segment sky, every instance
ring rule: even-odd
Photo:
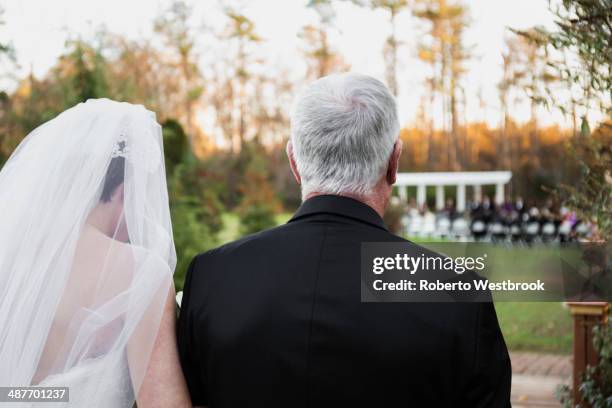
[[[38,76],[44,75],[63,51],[67,37],[90,38],[100,26],[104,26],[111,32],[135,39],[151,36],[153,19],[170,4],[170,0],[107,0],[103,1],[83,0],[0,0],[5,10],[5,26],[0,27],[0,38],[11,40],[17,52],[21,77],[31,70]],[[510,35],[508,28],[524,29],[536,25],[553,28],[553,17],[548,9],[548,0],[464,0],[469,9],[471,24],[465,35],[466,44],[472,46],[474,57],[468,66],[468,72],[464,80],[468,103],[466,114],[468,120],[485,120],[494,127],[499,122],[497,85],[502,74],[501,67],[504,38]],[[302,41],[297,35],[304,25],[318,21],[315,12],[304,7],[308,0],[236,0],[232,3],[254,21],[257,31],[264,40],[258,51],[276,67],[289,70],[296,78],[304,73],[304,63],[301,54]],[[382,53],[384,42],[389,33],[387,17],[383,11],[374,11],[337,1],[335,27],[330,34],[332,44],[351,66],[352,70],[384,79],[385,68]],[[414,122],[419,102],[425,91],[423,84],[429,69],[416,57],[416,45],[426,28],[418,23],[407,11],[398,16],[397,35],[400,42],[398,76],[399,89],[398,108],[402,124]],[[194,26],[205,26],[213,30],[221,29],[225,25],[219,0],[201,0],[196,2],[192,20]],[[542,124],[567,123],[558,112],[549,112],[541,108],[538,115]],[[202,34],[198,45],[200,53],[204,59],[213,52],[207,44],[206,35]],[[513,115],[520,121],[527,121],[529,112],[525,103],[513,110]]]

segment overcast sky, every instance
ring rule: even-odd
[[[0,28],[0,38],[7,38],[12,41],[17,53],[22,75],[28,72],[31,66],[36,75],[43,75],[55,62],[64,49],[65,41],[69,35],[87,38],[102,24],[110,31],[134,38],[151,36],[153,18],[170,3],[165,0],[107,0],[103,1],[77,0],[0,0],[6,10],[4,17],[6,25]],[[508,27],[525,28],[535,25],[552,26],[553,20],[546,0],[470,0],[465,2],[470,8],[471,26],[465,36],[466,44],[473,46],[475,57],[468,66],[469,71],[464,81],[469,103],[467,113],[469,120],[486,118],[493,126],[499,121],[497,87],[501,75],[501,53]],[[303,72],[304,66],[300,53],[301,41],[296,35],[305,24],[317,21],[314,12],[305,8],[306,0],[244,0],[242,12],[255,21],[257,31],[265,39],[260,52],[274,64],[293,71],[297,77]],[[332,43],[351,65],[353,70],[384,79],[382,48],[389,31],[385,13],[360,8],[347,3],[334,6],[337,12],[336,28],[331,34]],[[403,124],[414,120],[419,101],[424,92],[423,82],[428,73],[427,67],[416,59],[416,43],[425,30],[406,12],[399,16],[397,35],[401,43],[398,76],[400,90],[399,103],[400,116]],[[218,0],[201,0],[197,2],[192,22],[219,29],[224,23]],[[540,117],[545,124],[561,121],[560,115],[541,110]],[[513,113],[521,120],[527,120],[528,110],[524,105]],[[207,45],[200,44],[202,59],[206,58]],[[485,100],[484,108],[478,101]]]

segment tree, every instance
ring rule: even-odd
[[[194,148],[194,138],[196,131],[196,125],[194,121],[194,114],[198,103],[203,93],[202,76],[197,63],[198,56],[195,50],[195,40],[193,36],[193,27],[189,24],[194,9],[183,0],[174,0],[170,7],[155,20],[154,28],[156,32],[162,36],[167,47],[175,56],[175,64],[180,75],[179,88],[184,110],[184,114],[177,117],[184,117],[186,131],[189,137],[190,147]]]
[[[439,161],[434,147],[433,138],[435,128],[434,115],[436,95],[441,89],[441,80],[439,70],[439,64],[441,53],[440,38],[440,29],[441,25],[439,12],[433,9],[431,5],[421,2],[416,4],[413,13],[416,17],[420,18],[429,22],[430,26],[428,33],[428,38],[420,41],[417,45],[418,55],[419,59],[428,64],[430,68],[430,74],[426,81],[426,87],[428,95],[426,99],[427,103],[427,109],[423,108],[423,116],[425,116],[425,111],[429,112],[427,120],[428,124],[428,161],[432,163]]]
[[[240,152],[243,169],[243,177],[239,185],[239,189],[242,197],[236,210],[241,218],[241,230],[242,234],[249,234],[257,232],[275,225],[275,220],[274,215],[280,211],[281,207],[275,192],[272,188],[270,180],[269,168],[267,164],[266,153],[263,146],[255,140],[245,144],[245,148]]]
[[[537,111],[538,105],[545,103],[546,88],[550,86],[557,79],[551,69],[546,48],[545,38],[536,30],[532,29],[525,32],[516,39],[515,47],[517,50],[515,63],[512,73],[514,86],[529,100],[530,106],[530,119],[531,131],[529,135],[529,160],[536,163],[540,157],[540,149],[539,145]]]
[[[608,0],[563,0],[555,5],[551,4],[551,8],[556,17],[556,30],[548,30],[538,27],[526,32],[518,32],[532,41],[545,40],[552,48],[565,55],[568,53],[578,58],[575,64],[572,58],[565,58],[555,64],[558,77],[568,85],[578,84],[581,92],[581,98],[577,100],[583,110],[582,118],[585,122],[590,109],[596,109],[609,116],[612,108],[611,94],[612,84],[612,7]],[[553,95],[549,95],[551,104],[562,109],[562,105],[555,102]]]
[[[56,63],[43,78],[38,79],[31,73],[17,84],[16,90],[11,94],[5,102],[6,110],[3,114],[2,135],[2,141],[0,149],[9,154],[26,135],[41,124],[53,118],[63,111],[86,99],[110,96],[108,91],[106,73],[107,62],[99,48],[91,45],[80,39],[67,41],[65,53],[59,57]]]
[[[179,122],[173,119],[168,119],[162,123],[162,128],[164,151],[166,171],[169,174],[173,174],[175,167],[185,161],[186,161],[189,150],[188,138]]]
[[[609,242],[612,238],[612,135],[610,131],[611,124],[604,124],[595,131],[592,135],[572,140],[570,147],[573,158],[578,163],[580,170],[580,181],[572,185],[562,185],[559,192],[566,204],[577,212],[582,219],[588,220],[597,226],[598,238]]]
[[[577,135],[577,116],[581,117],[581,133],[589,133],[588,114],[593,111],[597,111],[608,117],[612,111],[612,38],[612,8],[607,0],[563,0],[554,4],[549,2],[551,10],[555,16],[556,29],[550,30],[540,27],[534,27],[528,30],[513,30],[530,43],[538,45],[546,50],[547,63],[557,82],[565,85],[569,98],[559,98],[559,91],[548,85],[538,102],[544,105],[558,108],[562,113],[571,115],[575,135]],[[602,126],[608,126],[605,120]],[[556,56],[550,51],[556,51]]]
[[[525,41],[543,48],[547,51],[550,47],[564,57],[553,62],[548,60],[550,67],[556,74],[557,79],[567,85],[571,92],[578,85],[581,98],[576,99],[571,95],[573,116],[578,103],[582,111],[581,137],[575,138],[572,142],[570,151],[578,163],[582,172],[579,180],[572,185],[562,187],[559,193],[564,196],[566,204],[597,226],[601,239],[608,240],[612,237],[612,173],[612,158],[610,132],[612,127],[609,118],[611,112],[612,66],[612,8],[608,0],[563,0],[551,9],[556,17],[555,30],[549,30],[539,27],[524,31],[516,31]],[[596,109],[604,114],[604,122],[591,134],[587,116],[591,109]],[[554,93],[546,92],[538,102],[555,106],[564,111],[563,102],[556,99]]]
[[[502,77],[497,86],[501,109],[500,135],[499,142],[499,150],[502,156],[502,166],[506,169],[511,169],[513,164],[512,155],[512,150],[509,131],[508,130],[510,118],[509,110],[511,93],[512,88],[516,86],[515,79],[512,72],[516,63],[517,56],[516,41],[510,38],[506,38],[505,43],[505,49],[502,53]]]
[[[222,226],[221,215],[223,210],[220,199],[221,194],[220,179],[206,171],[219,168],[218,164],[200,160],[190,153],[190,148],[187,136],[179,122],[173,119],[168,119],[162,124],[165,159],[169,193],[171,214],[174,226],[173,230],[178,262],[175,275],[175,285],[179,291],[182,287],[186,271],[191,260],[196,254],[218,244],[218,234]]]
[[[397,38],[397,17],[402,11],[408,7],[408,0],[349,0],[354,4],[371,8],[375,10],[379,9],[388,13],[390,28],[390,33],[385,43],[383,51],[383,56],[385,61],[386,77],[387,85],[394,96],[398,95],[397,71],[398,59],[398,51],[400,43]]]
[[[68,47],[73,50],[67,55],[63,57],[66,62],[72,66],[72,86],[74,93],[74,100],[69,102],[69,105],[73,105],[79,102],[83,102],[89,99],[104,97],[108,94],[105,75],[105,61],[99,51],[80,40],[68,41]]]
[[[458,93],[463,89],[460,86],[460,82],[466,71],[465,67],[465,63],[471,56],[469,49],[464,45],[463,36],[465,30],[468,25],[467,14],[467,10],[464,6],[456,5],[448,9],[449,37],[448,42],[449,64],[450,62],[449,73],[448,95],[449,99],[451,123],[451,133],[454,146],[451,150],[452,152],[449,161],[453,167],[461,169],[467,164],[463,156],[457,157],[462,150],[459,141],[459,124],[458,101],[459,97]]]
[[[226,59],[221,66],[217,68],[212,81],[215,87],[212,103],[216,112],[218,125],[228,140],[231,151],[236,152],[240,150],[247,137],[249,130],[247,124],[250,119],[250,114],[247,108],[252,99],[253,93],[255,88],[253,82],[259,78],[251,72],[252,67],[259,62],[252,56],[252,47],[263,40],[256,32],[254,22],[244,15],[230,8],[226,8],[225,13],[228,20],[224,30],[220,35],[220,39],[226,42]]]
[[[251,44],[260,42],[261,38],[256,34],[254,22],[244,15],[228,9],[226,13],[229,18],[229,38],[235,39],[238,45],[235,72],[238,78],[238,108],[239,112],[238,123],[238,146],[241,148],[245,140],[247,131],[246,126],[246,85],[250,78],[250,74],[248,68],[248,60],[247,47]]]
[[[10,130],[8,113],[10,109],[10,100],[9,96],[5,91],[0,89],[0,169],[8,157],[8,156],[4,151],[3,146],[6,142],[7,136]],[[15,51],[11,42],[0,42],[0,63],[6,61],[11,65],[16,65]],[[4,25],[5,23],[3,19],[4,9],[0,5],[0,26]],[[0,81],[7,73],[0,71]]]
[[[328,33],[333,26],[334,14],[330,0],[310,0],[307,7],[312,8],[316,11],[320,22],[316,25],[305,25],[299,35],[304,41],[306,46],[303,52],[307,60],[307,68],[306,77],[312,80],[337,72],[347,71],[351,68],[344,60],[340,54],[333,48],[329,42]]]
[[[9,41],[2,41],[0,44],[0,61],[3,62],[5,61],[9,63],[9,65],[16,65],[16,59],[15,50],[13,44]],[[0,4],[0,26],[5,24],[3,17],[4,13],[4,9]],[[7,73],[4,72],[0,72],[0,78]]]
[[[188,186],[185,182],[186,174],[193,170],[193,163],[176,165],[173,173],[168,179],[168,184],[171,216],[174,227],[173,234],[177,255],[177,264],[174,276],[175,285],[177,290],[182,289],[187,269],[190,262],[196,254],[217,244],[215,235],[210,226],[210,214],[206,214],[206,209],[199,198],[188,190]]]
[[[463,35],[468,23],[468,11],[466,7],[456,3],[450,3],[446,0],[417,0],[413,9],[413,14],[428,25],[427,35],[418,43],[418,57],[430,66],[430,76],[427,80],[427,85],[430,113],[434,110],[436,96],[439,94],[442,114],[442,129],[447,132],[446,159],[448,169],[458,169],[466,163],[458,163],[458,154],[460,149],[459,138],[459,123],[458,102],[461,89],[460,84],[465,72],[465,62],[471,57],[468,47],[464,46]],[[433,118],[430,118],[430,133],[434,127]],[[431,151],[432,159],[435,154]]]
[[[386,76],[387,84],[391,92],[394,96],[398,95],[397,71],[398,57],[398,47],[399,43],[397,37],[396,28],[396,19],[399,13],[408,6],[408,0],[371,0],[370,6],[374,9],[381,9],[388,12],[389,20],[391,31],[386,41],[383,53],[386,67]]]
[[[152,46],[149,41],[137,40],[129,40],[121,36],[104,33],[105,53],[112,62],[107,65],[107,77],[113,79],[109,81],[110,93],[117,99],[145,105],[157,114],[158,119],[162,122],[170,118],[175,118],[179,121],[185,117],[184,101],[181,83],[181,76],[177,69],[176,64],[165,58],[165,52]]]

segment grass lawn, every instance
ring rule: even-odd
[[[500,325],[507,345],[510,350],[533,351],[566,354],[571,354],[573,341],[573,323],[569,310],[560,302],[542,302],[497,301],[495,305]],[[533,270],[539,266],[539,262],[556,254],[555,248],[531,248],[519,247],[509,248],[501,246],[490,246],[487,251],[489,257],[487,262],[501,282],[501,277],[512,278],[518,281],[533,279]],[[436,250],[436,244],[440,244],[438,251],[445,251],[445,240],[417,239],[413,241]]]
[[[507,345],[510,350],[538,351],[565,354],[571,354],[572,350],[573,332],[572,320],[568,309],[558,302],[497,302],[495,306],[502,331]]]
[[[572,350],[572,321],[569,311],[558,302],[497,302],[495,306],[497,311],[499,322],[509,350],[535,351],[570,354]],[[221,244],[240,238],[240,220],[237,214],[227,212],[222,217],[224,227],[218,236]],[[276,220],[279,225],[288,221],[292,214],[288,212],[276,215]],[[514,256],[512,260],[503,260],[516,266],[517,260]],[[432,239],[422,240],[416,240],[432,243]],[[445,242],[443,239],[436,242]],[[505,258],[502,254],[496,255]]]
[[[229,242],[234,240],[240,237],[240,219],[237,214],[227,212],[222,214],[221,218],[223,226],[221,230],[218,235],[219,244],[222,245]]]

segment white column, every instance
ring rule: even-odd
[[[408,202],[407,191],[407,186],[402,185],[398,185],[397,187],[398,191],[398,195],[402,203],[406,203]]]
[[[474,185],[473,187],[474,191],[474,195],[473,197],[474,201],[478,203],[479,202],[482,200],[482,189],[481,185]]]
[[[444,207],[445,198],[444,193],[444,186],[442,185],[437,185],[436,188],[436,210],[442,210]]]
[[[422,184],[417,186],[417,205],[420,207],[424,205],[426,201],[426,186]]]
[[[496,186],[495,199],[495,203],[499,205],[503,204],[505,199],[504,194],[504,184],[502,183],[497,183]]]
[[[464,184],[459,184],[457,187],[456,204],[456,208],[458,212],[462,212],[465,211],[466,205],[466,189]]]

